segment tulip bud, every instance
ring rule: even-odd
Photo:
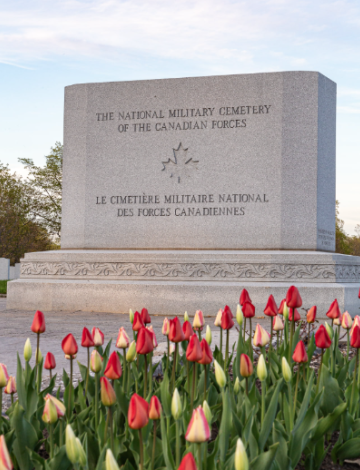
[[[223,330],[227,330],[231,329],[234,325],[233,316],[230,308],[226,305],[223,312],[222,317],[221,323],[221,327]]]
[[[210,427],[212,420],[212,413],[210,408],[206,400],[204,400],[203,403],[202,407],[206,418]]]
[[[122,368],[120,360],[118,355],[115,351],[111,354],[105,369],[104,374],[108,379],[112,380],[116,380],[120,378],[122,374]]]
[[[7,370],[6,365],[0,363],[0,388],[2,388],[6,387],[7,383],[8,383],[9,377]]]
[[[43,358],[40,348],[36,350],[35,355],[35,360],[37,364],[41,362]]]
[[[77,446],[78,452],[78,463],[79,463],[81,467],[85,467],[87,464],[87,458],[85,452],[79,439],[77,438],[75,438],[75,442]]]
[[[128,348],[129,344],[130,344],[130,340],[126,332],[124,327],[120,327],[116,343],[116,347],[120,349],[124,349]]]
[[[178,469],[179,470],[197,470],[197,468],[195,460],[192,453],[190,452],[183,457],[183,458]]]
[[[161,417],[161,413],[162,409],[161,404],[157,396],[152,396],[151,400],[150,401],[149,414],[149,418],[153,420],[159,420]]]
[[[163,335],[168,336],[170,329],[170,320],[169,322],[168,318],[165,318],[163,322],[162,333]]]
[[[360,348],[360,327],[357,325],[355,325],[355,329],[354,327],[351,337],[350,342],[351,347],[356,348]]]
[[[48,352],[45,358],[44,368],[47,370],[52,370],[56,368],[56,363],[54,355],[50,352]]]
[[[152,334],[153,343],[153,347],[155,348],[159,345],[158,344],[155,332],[154,333],[153,326],[151,325],[148,327],[146,327],[148,331],[150,331]]]
[[[342,317],[342,320],[341,325],[343,329],[351,329],[352,324],[352,320],[351,315],[347,312],[349,311],[345,311]]]
[[[177,388],[175,388],[172,398],[171,407],[171,412],[174,419],[177,420],[181,417],[182,411],[182,407],[180,395]]]
[[[194,317],[193,322],[193,329],[196,330],[202,330],[205,323],[203,315],[203,313],[201,310],[197,310]]]
[[[111,450],[109,449],[107,449],[106,454],[106,470],[119,470],[119,467],[115,459]]]
[[[129,309],[129,319],[131,324],[133,323],[134,319],[134,313],[132,309]]]
[[[189,317],[187,311],[185,311],[184,316],[184,322],[189,321]]]
[[[60,418],[64,416],[66,412],[66,409],[63,403],[55,397],[49,394],[48,393],[45,397],[45,400],[48,400],[52,402],[56,409],[57,414],[58,418]]]
[[[90,367],[92,371],[92,372],[97,373],[101,371],[103,359],[102,357],[96,349],[94,349],[91,354],[90,363]]]
[[[234,388],[234,393],[237,394],[240,392],[240,382],[238,376],[235,381]]]
[[[100,329],[96,327],[95,326],[92,330],[92,335],[95,347],[96,346],[102,346],[104,343],[104,335]]]
[[[215,376],[217,383],[220,387],[220,388],[224,388],[226,384],[226,376],[223,369],[222,368],[216,360],[214,360],[215,372]]]
[[[145,308],[143,308],[141,312],[141,317],[145,326],[150,323],[151,323],[151,319],[147,309]]]
[[[189,321],[185,321],[182,326],[182,328],[184,335],[184,339],[185,341],[189,341],[191,337],[194,333],[194,331]]]
[[[185,435],[185,439],[189,442],[195,443],[199,443],[208,441],[211,435],[209,425],[207,419],[201,406],[200,406],[194,410]]]
[[[65,436],[66,453],[68,458],[72,464],[77,464],[79,461],[80,456],[78,444],[77,444],[75,435],[72,429],[70,424],[69,423],[66,427]]]
[[[186,352],[186,359],[191,362],[197,362],[201,360],[202,358],[202,348],[201,348],[199,340],[196,334],[193,334],[190,339]]]
[[[292,286],[288,289],[286,297],[286,303],[289,308],[298,308],[302,306],[302,299],[298,290],[295,286]]]
[[[334,333],[332,328],[326,321],[325,323],[325,327],[328,334],[331,340],[333,339]]]
[[[270,295],[266,306],[264,310],[264,314],[268,316],[274,317],[277,315],[278,309],[274,298],[273,295]]]
[[[138,333],[136,345],[136,350],[137,354],[145,355],[153,351],[154,347],[153,340],[153,334],[145,327],[141,327]]]
[[[240,295],[239,302],[240,305],[243,306],[245,302],[250,302],[251,304],[251,299],[247,290],[245,289],[243,289]]]
[[[29,362],[31,360],[32,356],[32,350],[30,338],[27,338],[27,339],[24,346],[24,358],[26,362]]]
[[[294,361],[294,362],[301,363],[306,363],[308,360],[308,358],[304,343],[300,340],[296,346],[292,357]]]
[[[283,309],[283,316],[286,321],[289,317],[289,308],[286,302],[284,302]]]
[[[286,382],[290,382],[292,377],[292,375],[290,367],[285,357],[282,357],[282,372],[284,379]]]
[[[45,423],[49,424],[53,424],[54,423],[58,420],[58,416],[57,411],[55,406],[51,400],[47,399],[46,401],[45,399],[45,404],[43,412],[42,419]]]
[[[353,321],[350,331],[350,336],[352,335],[353,331],[354,327],[355,329],[355,325],[356,325],[360,327],[360,319],[359,315],[356,315]]]
[[[212,339],[212,333],[209,325],[206,326],[206,331],[205,338],[209,346],[211,345]]]
[[[342,319],[342,315],[340,312],[340,315],[336,318],[333,320],[333,324],[337,326],[340,326],[341,324]]]
[[[170,324],[169,339],[171,342],[178,343],[184,341],[185,337],[179,320],[177,316],[174,319],[170,321]]]
[[[131,363],[132,362],[136,360],[136,342],[134,341],[132,341],[128,349],[126,354],[126,358],[127,362]]]
[[[11,470],[13,469],[13,465],[10,456],[6,443],[4,434],[3,436],[2,434],[0,437],[0,468],[3,470]]]
[[[102,377],[100,378],[101,390],[101,400],[104,406],[109,407],[113,405],[116,401],[116,395],[114,390],[111,384],[107,378],[106,377]]]
[[[224,310],[220,309],[219,310],[217,313],[215,320],[214,325],[218,327],[221,327],[221,324],[223,311]]]
[[[334,319],[339,317],[341,313],[339,308],[337,299],[335,299],[330,306],[330,307],[327,313],[326,314],[329,318]]]
[[[4,390],[5,393],[10,395],[15,393],[17,392],[16,383],[15,377],[11,376],[10,376],[7,384]]]
[[[239,326],[241,326],[243,323],[243,313],[239,304],[237,306],[236,315],[236,319]]]
[[[242,377],[246,378],[250,377],[253,373],[253,365],[249,356],[245,354],[241,354],[240,359],[240,373]]]
[[[245,448],[241,439],[239,438],[237,442],[234,461],[235,466],[235,470],[249,470],[249,462],[247,454]]]
[[[256,347],[263,347],[269,343],[270,341],[270,336],[268,332],[259,324],[257,324],[254,335],[253,340],[253,345]]]
[[[263,354],[261,354],[258,361],[257,369],[257,373],[258,377],[261,382],[266,380],[267,376],[267,370],[266,365]]]
[[[84,347],[89,348],[95,346],[95,344],[92,336],[89,330],[85,327],[83,329],[81,342],[81,346]]]
[[[316,318],[317,308],[316,306],[312,306],[307,313],[306,318],[306,319],[309,324],[314,323]]]
[[[331,339],[324,325],[320,325],[319,329],[316,331],[315,336],[315,342],[317,347],[323,349],[329,348],[331,345]]]
[[[255,306],[250,302],[245,302],[242,306],[242,308],[243,314],[245,318],[251,318],[255,316]]]
[[[140,313],[137,310],[134,315],[133,325],[132,326],[133,331],[138,331],[143,327],[145,327],[143,320]]]
[[[278,315],[276,315],[273,319],[273,330],[276,331],[280,331],[284,329],[284,324],[280,316]]]
[[[135,393],[131,397],[128,410],[128,424],[131,429],[140,429],[144,427],[148,424],[149,418],[149,406],[147,402],[141,397]]]
[[[65,355],[74,356],[78,353],[78,348],[77,343],[73,335],[70,333],[63,339],[62,344],[62,348],[65,354]]]
[[[45,320],[44,315],[41,311],[37,310],[34,316],[33,322],[31,326],[31,330],[35,333],[39,334],[44,333],[46,329],[45,324]]]

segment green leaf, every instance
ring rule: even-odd
[[[325,417],[320,419],[316,425],[313,432],[311,440],[314,443],[328,432],[328,431],[339,418],[344,411],[345,411],[347,407],[347,403],[343,403],[338,405],[332,413]]]
[[[161,416],[161,430],[162,448],[165,462],[166,466],[169,470],[175,470],[175,465],[170,447],[169,446],[167,433],[165,423],[165,419],[162,413]]]
[[[219,441],[220,459],[223,463],[225,461],[226,455],[228,449],[230,432],[231,432],[232,421],[231,406],[229,394],[228,390],[222,392],[223,406],[222,415],[219,433]]]
[[[279,443],[276,443],[270,447],[268,451],[261,454],[253,460],[251,461],[250,466],[250,470],[269,470],[271,467],[275,458],[278,449]]]
[[[20,466],[21,470],[31,470],[32,466],[28,450],[33,450],[38,441],[38,437],[36,432],[32,425],[27,420],[25,416],[25,410],[21,407],[19,403],[16,403],[13,415],[12,416],[12,425],[15,430],[16,439],[13,446],[13,452]]]
[[[331,374],[328,368],[323,364],[321,373],[322,379],[322,385],[325,390],[324,400],[322,400],[321,405],[321,410],[325,416],[326,415],[332,412],[341,402],[341,392],[337,381]]]
[[[19,402],[23,409],[27,408],[26,407],[26,397],[25,380],[24,373],[19,355],[19,353],[17,353],[17,363],[16,382],[18,398]]]
[[[278,401],[279,393],[283,383],[283,379],[280,379],[277,384],[274,392],[273,392],[271,400],[267,410],[261,430],[259,440],[259,449],[261,453],[264,448],[272,427],[276,414],[278,406]]]
[[[164,413],[166,417],[170,417],[171,415],[171,396],[169,390],[170,388],[169,379],[166,373],[160,386],[161,402],[164,412]]]
[[[58,452],[53,458],[50,462],[50,466],[51,470],[68,470],[72,468],[73,466],[67,457],[65,445],[60,448]]]
[[[312,386],[313,384],[314,372],[312,369],[310,376],[307,388],[300,408],[295,424],[293,432],[295,433],[301,424],[304,418],[307,411],[311,396]]]
[[[123,391],[123,389],[119,381],[120,380],[116,380],[114,385],[114,389],[116,394],[117,400],[119,404],[121,412],[122,412],[125,417],[127,420],[128,412],[129,401]]]
[[[360,438],[355,438],[349,440],[340,446],[336,453],[336,457],[341,461],[344,461],[345,459],[354,460],[359,458],[360,456]]]

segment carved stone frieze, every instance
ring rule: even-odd
[[[213,263],[209,262],[199,263],[162,263],[150,262],[146,263],[136,262],[102,262],[98,263],[84,262],[21,262],[21,276],[32,278],[57,278],[61,277],[79,279],[100,278],[109,278],[122,280],[138,278],[142,279],[147,278],[152,280],[157,279],[213,280],[265,280],[282,281],[295,280],[304,282],[308,281],[327,282],[360,282],[360,265],[312,264],[268,263]]]

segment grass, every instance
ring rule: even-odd
[[[7,292],[7,285],[8,281],[6,280],[1,280],[0,283],[0,294],[6,294]]]

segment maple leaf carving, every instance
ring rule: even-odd
[[[180,184],[182,178],[190,176],[192,171],[197,170],[197,164],[200,162],[197,160],[193,160],[193,157],[188,158],[188,148],[185,149],[182,145],[182,143],[180,143],[177,149],[173,149],[174,157],[162,162],[163,166],[162,171],[167,171],[170,175],[171,178],[176,178]]]

